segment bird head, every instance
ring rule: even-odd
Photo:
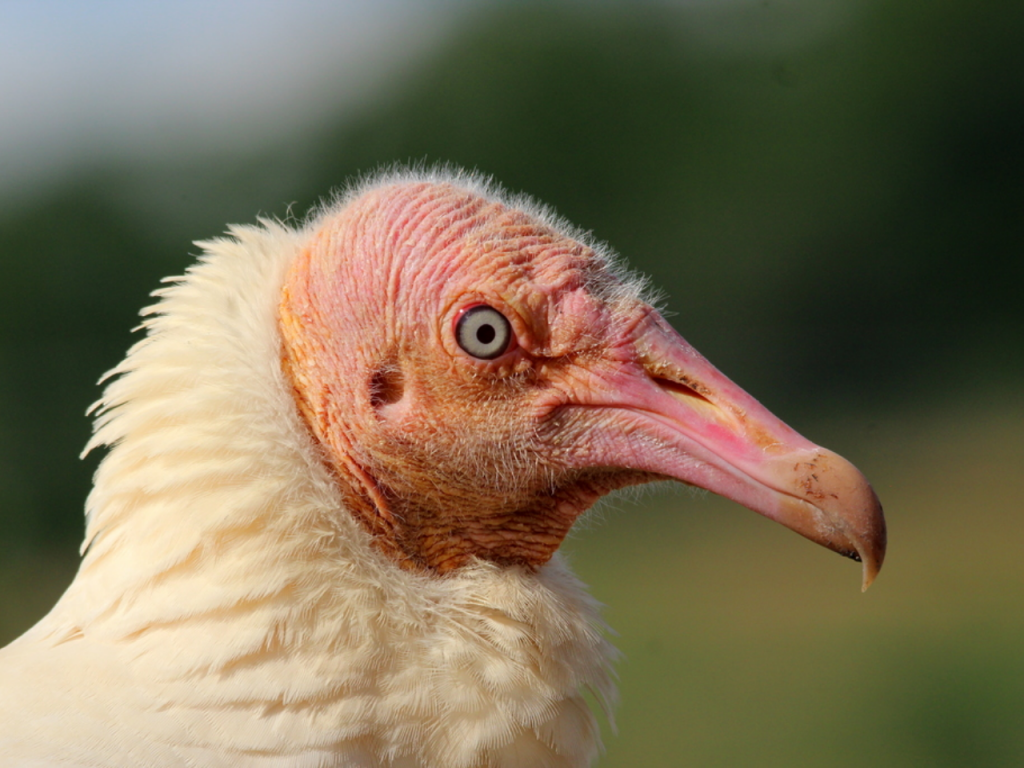
[[[375,547],[406,569],[444,574],[477,559],[536,568],[549,560],[577,518],[600,497],[622,487],[671,478],[724,495],[827,547],[864,563],[865,588],[879,571],[885,551],[885,526],[879,502],[863,475],[847,461],[801,437],[711,365],[670,326],[644,296],[642,282],[619,267],[608,251],[527,201],[499,199],[445,181],[401,180],[364,190],[325,216],[287,270],[279,310],[283,367],[304,422],[352,513],[370,534]]]

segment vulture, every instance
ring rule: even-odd
[[[851,463],[799,435],[711,365],[653,307],[643,281],[624,268],[610,249],[525,196],[512,195],[484,177],[450,168],[405,168],[363,177],[300,222],[263,219],[203,243],[198,263],[154,293],[157,303],[143,311],[145,335],[107,376],[87,451],[106,447],[87,500],[84,554],[77,576],[47,616],[0,652],[0,754],[4,766],[453,768],[572,767],[592,765],[602,746],[593,707],[613,705],[615,653],[596,603],[556,551],[575,521],[599,498],[622,487],[670,479],[724,495],[863,565],[865,589],[882,565],[887,540],[881,507],[869,483]]]

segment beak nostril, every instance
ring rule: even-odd
[[[687,399],[702,402],[708,405],[714,405],[714,403],[691,384],[672,378],[668,378],[652,374],[651,378],[660,388],[681,399]]]

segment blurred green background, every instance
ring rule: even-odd
[[[449,24],[359,98],[341,97],[352,72],[321,72],[308,116],[261,140],[257,120],[236,123],[237,147],[172,144],[147,156],[106,151],[50,172],[45,183],[4,195],[0,224],[0,645],[41,617],[73,576],[83,527],[82,506],[98,457],[76,458],[90,431],[83,409],[100,395],[95,383],[127,350],[137,313],[162,276],[181,273],[197,250],[190,241],[219,234],[227,223],[303,210],[355,173],[397,161],[448,161],[492,174],[510,188],[531,193],[612,245],[663,290],[673,323],[701,352],[800,432],[852,459],[874,483],[890,520],[890,557],[875,587],[861,596],[857,567],[726,501],[681,489],[606,503],[579,526],[565,548],[620,633],[622,701],[602,766],[1024,766],[1024,560],[1020,555],[1024,482],[1024,4],[1011,0],[979,4],[873,0],[722,2],[436,3]]]

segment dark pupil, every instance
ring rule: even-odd
[[[487,345],[495,340],[497,334],[495,328],[491,325],[482,325],[477,330],[476,336],[478,341],[483,344]]]

